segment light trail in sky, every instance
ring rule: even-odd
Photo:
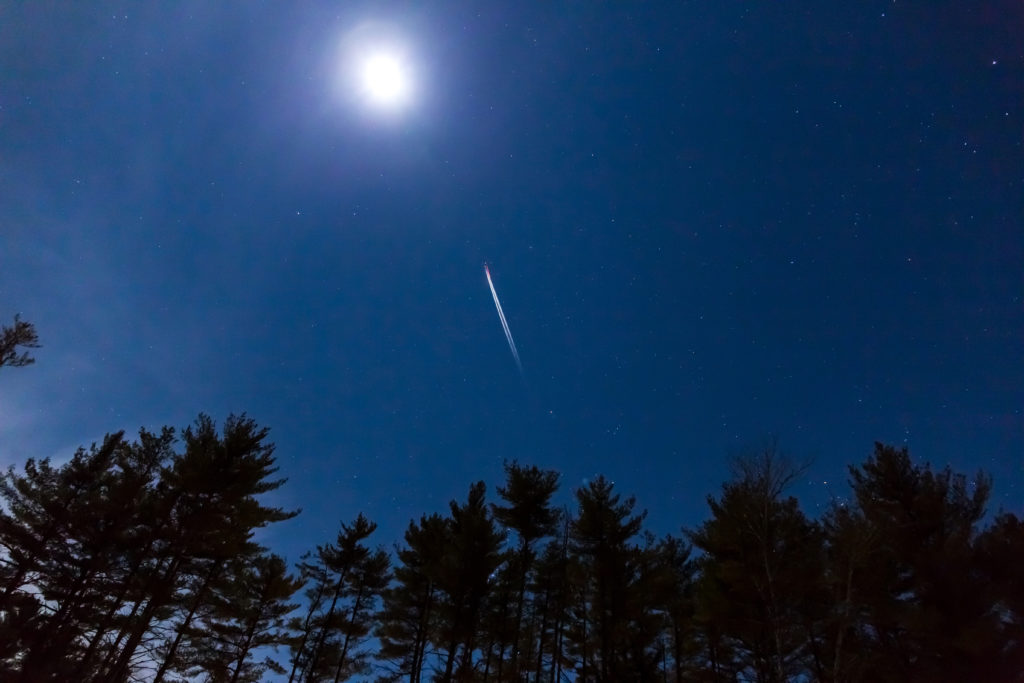
[[[506,336],[510,349],[515,361],[521,375],[523,371],[518,352],[511,333],[495,288],[491,276],[488,265],[485,262],[484,268],[489,287],[493,297],[502,327]]]

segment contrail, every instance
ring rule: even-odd
[[[515,361],[521,375],[523,371],[519,355],[497,294],[493,284],[488,266],[484,263],[485,274],[494,300],[501,324],[507,339],[510,349]]]

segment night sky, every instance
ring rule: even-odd
[[[729,458],[776,438],[781,451],[814,464],[792,490],[815,517],[831,496],[846,495],[846,465],[863,462],[876,441],[908,445],[913,457],[968,473],[982,467],[996,477],[993,506],[1021,512],[1024,458],[1024,6],[1020,2],[814,2],[6,3],[0,10],[0,319],[9,326],[16,312],[35,324],[42,342],[34,367],[0,370],[0,465],[48,455],[60,460],[110,431],[187,425],[202,411],[219,420],[242,410],[271,429],[285,485],[269,500],[305,511],[269,534],[269,544],[293,560],[362,511],[380,524],[376,543],[397,542],[410,518],[445,508],[477,479],[500,485],[504,459],[560,470],[566,504],[573,488],[602,472],[649,511],[648,528],[664,534],[707,518],[706,500],[729,475]],[[401,48],[414,89],[406,103],[383,109],[351,82],[352,60],[384,37]],[[518,372],[483,273],[488,263],[522,362]]]

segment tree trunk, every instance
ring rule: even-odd
[[[550,671],[550,683],[554,683],[561,680],[561,672],[562,652],[564,633],[564,624],[560,615],[556,622],[552,663]]]
[[[681,629],[677,621],[673,619],[673,653],[675,673],[675,680],[677,683],[683,680],[682,673],[682,636]]]
[[[536,671],[534,679],[534,683],[540,683],[540,678],[543,668],[543,656],[546,637],[547,622],[549,606],[550,592],[550,583],[545,585],[544,596],[541,613],[541,622],[539,631],[537,659],[536,660]]]
[[[526,669],[526,680],[529,681],[529,674],[528,665],[532,664],[533,656],[533,648],[535,644],[535,634],[537,623],[537,615],[534,609],[532,610],[529,618],[521,661],[525,663]],[[517,683],[521,678],[520,674],[523,672],[523,667],[517,668]]]
[[[473,653],[475,646],[475,637],[477,628],[479,624],[479,614],[478,610],[472,610],[466,623],[466,636],[464,642],[464,648],[462,654],[460,670],[465,671],[471,670]]]
[[[289,676],[288,683],[293,683],[298,666],[309,635],[310,627],[311,622],[316,610],[319,606],[324,592],[325,586],[321,584],[315,598],[311,602],[303,628],[302,638],[296,651],[292,669]]]
[[[262,610],[267,606],[268,601],[264,598],[252,620],[251,624],[247,630],[244,644],[239,654],[235,668],[230,683],[237,683],[238,679],[252,643]]]
[[[363,594],[364,586],[361,584],[353,605],[349,625],[349,629],[346,634],[336,671],[334,679],[334,683],[339,683],[341,673],[347,654],[351,638],[352,630],[355,626],[356,619],[358,618],[360,604]]]
[[[123,580],[117,596],[98,625],[95,633],[91,639],[88,647],[75,670],[75,674],[80,680],[89,665],[105,635],[110,631],[112,622],[124,603],[126,595],[142,564],[143,560],[147,556],[154,542],[150,540],[146,547],[133,564],[127,575]],[[138,611],[134,608],[131,617]]]
[[[414,658],[412,670],[410,674],[410,683],[420,683],[421,679],[427,641],[429,621],[433,605],[433,586],[428,582],[424,592],[423,610],[421,612],[416,632],[414,646]]]
[[[527,559],[529,551],[529,542],[523,541],[521,545],[520,554],[520,577],[517,598],[517,607],[515,623],[512,640],[512,655],[510,664],[513,676],[517,682],[519,679],[518,658],[519,652],[520,632],[527,575]]]
[[[442,679],[443,683],[450,683],[452,680],[452,676],[456,651],[458,647],[457,639],[453,636],[452,640],[450,641],[444,675]]]
[[[131,611],[125,619],[125,626],[121,627],[116,638],[109,648],[106,655],[97,670],[97,676],[93,677],[96,683],[102,683],[105,679],[98,674],[108,670],[120,649],[122,642],[129,632],[129,628],[126,624],[131,624],[136,617],[141,607],[148,602],[144,597],[141,597],[134,601]]]
[[[180,554],[170,562],[167,569],[153,588],[153,594],[143,610],[138,622],[130,632],[127,642],[104,678],[108,683],[119,683],[127,678],[132,657],[137,649],[158,609],[167,604],[173,594],[176,581],[181,562]]]
[[[485,664],[483,674],[483,680],[487,681],[489,675],[494,646],[494,637],[492,635],[485,649],[486,654],[485,659]],[[499,670],[498,677],[499,682],[501,679],[501,674]]]
[[[328,627],[341,594],[348,571],[347,568],[341,575],[335,588],[331,605],[324,619],[324,626],[320,629],[308,666],[311,673],[314,671],[319,659],[321,649],[326,638]]]
[[[839,676],[843,642],[851,608],[852,596],[853,564],[852,559],[848,565],[846,581],[846,587],[843,608],[843,616],[840,622],[837,631],[832,670],[832,681],[839,681]]]
[[[177,630],[175,638],[152,683],[161,683],[163,677],[175,658],[178,647],[196,612],[204,600],[209,586],[217,577],[220,573],[222,565],[218,563],[211,565],[202,584],[195,595],[187,615]]]

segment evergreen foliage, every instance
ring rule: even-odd
[[[505,667],[505,646],[510,645],[509,675],[515,680],[519,678],[521,654],[528,662],[532,659],[534,637],[533,632],[534,622],[530,623],[531,628],[522,629],[524,607],[526,602],[528,580],[532,574],[536,558],[533,544],[554,532],[558,519],[557,510],[551,507],[551,498],[558,489],[558,472],[541,470],[535,466],[526,467],[513,463],[505,463],[506,485],[497,489],[499,495],[508,505],[492,505],[495,519],[507,529],[514,531],[520,542],[516,554],[501,573],[502,585],[506,590],[497,605],[498,632],[497,673],[499,680],[503,678]],[[514,591],[514,616],[508,613],[510,598],[508,587]]]
[[[301,632],[293,647],[292,670],[288,680],[309,683],[328,681],[337,683],[368,670],[369,652],[359,649],[371,631],[371,619],[377,599],[388,584],[390,559],[384,550],[372,551],[364,542],[376,529],[376,525],[360,513],[351,524],[342,523],[335,543],[318,547],[312,562],[301,565],[303,576],[313,584],[307,593],[311,603],[300,628],[298,621],[292,621],[293,627]]]
[[[1024,522],[1005,511],[984,522],[991,480],[914,463],[906,450],[878,444],[865,463],[850,468],[851,500],[837,501],[817,520],[808,518],[786,489],[799,472],[772,448],[737,460],[732,477],[709,501],[709,519],[681,535],[656,538],[644,529],[645,513],[601,476],[575,491],[575,510],[553,508],[559,474],[512,462],[494,504],[487,504],[484,482],[473,483],[465,500],[411,522],[392,556],[367,544],[377,526],[363,515],[341,525],[336,539],[305,554],[290,574],[288,562],[252,540],[255,530],[298,514],[263,504],[259,498],[281,486],[267,431],[245,417],[229,417],[221,429],[203,414],[186,430],[141,431],[135,441],[115,433],[58,465],[33,459],[0,475],[0,681],[203,681],[237,683],[275,678],[293,683],[337,682],[370,676],[379,681],[611,682],[622,681],[832,681],[1024,681]]]
[[[36,361],[28,351],[17,352],[19,348],[26,349],[39,348],[38,335],[32,323],[21,320],[19,315],[15,315],[13,326],[9,327],[5,325],[0,326],[0,367],[6,366],[13,367],[22,367],[32,364]]]
[[[12,628],[14,645],[4,649],[4,680],[39,681],[125,681],[147,666],[158,681],[189,667],[179,649],[183,642],[211,638],[204,616],[227,579],[224,570],[236,563],[252,563],[262,550],[250,540],[255,529],[298,514],[264,506],[255,497],[279,487],[284,481],[267,479],[275,472],[273,446],[265,442],[267,432],[245,416],[228,418],[220,434],[210,417],[202,416],[181,434],[182,451],[173,430],[165,427],[159,435],[142,430],[136,442],[126,442],[122,433],[107,436],[101,445],[79,450],[66,464],[55,468],[48,460],[26,462],[22,473],[10,468],[0,480],[0,547],[5,553],[0,596],[0,628]]]

